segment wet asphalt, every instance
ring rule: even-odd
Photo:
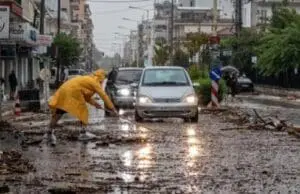
[[[220,116],[215,114],[200,114],[199,124],[185,123],[178,119],[169,119],[161,121],[147,121],[143,123],[134,123],[132,112],[128,112],[121,118],[104,118],[102,111],[93,111],[89,113],[91,117],[88,130],[96,134],[99,138],[95,141],[83,143],[76,140],[80,126],[71,118],[65,117],[56,131],[58,142],[57,147],[52,147],[43,142],[36,144],[24,146],[20,145],[22,138],[11,131],[0,132],[0,150],[18,150],[35,166],[36,170],[23,174],[16,173],[0,174],[0,185],[4,183],[8,185],[11,193],[47,193],[52,190],[64,189],[70,192],[75,189],[76,193],[209,193],[300,193],[300,140],[283,132],[236,130],[222,131],[221,128],[238,126],[233,123],[229,123]],[[9,120],[16,126],[16,131],[24,130],[24,136],[30,139],[42,138],[50,115],[25,113],[21,117]],[[265,106],[260,104],[255,108],[260,108],[261,113],[275,114],[280,113],[297,122],[300,116],[299,109]],[[240,107],[245,104],[244,109],[253,108],[250,101],[231,103]]]

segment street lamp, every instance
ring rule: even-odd
[[[149,20],[149,9],[145,9],[140,7],[133,6],[129,6],[130,9],[135,9],[145,11],[147,12],[147,20]]]
[[[118,26],[119,29],[124,29],[131,30],[129,28],[122,26]]]
[[[135,20],[129,18],[123,17],[122,19],[126,21],[138,22],[139,21]]]

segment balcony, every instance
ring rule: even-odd
[[[91,14],[90,6],[87,4],[86,3],[84,7],[85,15],[88,19],[90,17],[92,13]]]
[[[257,5],[262,6],[271,6],[275,3],[282,3],[282,0],[257,0]],[[288,5],[292,7],[299,6],[300,6],[300,0],[288,0]]]
[[[70,0],[70,4],[71,6],[74,5],[78,5],[79,7],[80,3],[80,0]]]

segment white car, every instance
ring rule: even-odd
[[[185,121],[198,122],[198,98],[194,90],[192,82],[188,74],[184,68],[171,66],[169,67],[166,66],[162,67],[148,67],[144,69],[140,80],[136,95],[135,114],[135,121],[141,121],[145,118],[176,117],[185,119]]]

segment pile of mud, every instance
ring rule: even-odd
[[[22,154],[19,152],[15,150],[10,150],[12,151],[0,151],[0,175],[10,174],[17,173],[21,174],[30,172],[35,170],[34,166],[29,162],[29,160],[22,158]]]

